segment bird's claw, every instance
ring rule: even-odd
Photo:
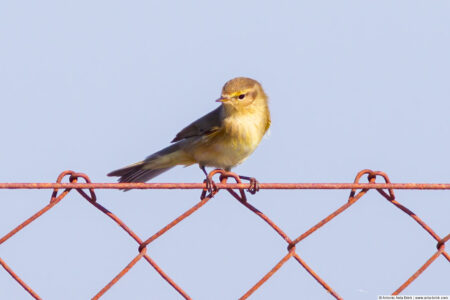
[[[218,190],[217,186],[213,180],[208,177],[204,180],[204,182],[206,185],[206,186],[205,190],[209,192],[210,193],[214,192],[212,191],[216,191]]]
[[[259,183],[254,177],[250,177],[249,180],[250,181],[249,184],[248,192],[252,194],[256,194],[260,189]]]
[[[254,194],[260,190],[259,182],[253,177],[243,176],[239,176],[240,179],[248,180],[249,182],[249,187],[247,190],[249,193]]]

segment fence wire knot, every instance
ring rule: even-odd
[[[243,186],[247,188],[247,192],[254,194],[261,189],[270,188],[270,184],[260,184],[255,178],[243,176],[217,168],[209,173],[203,184],[195,187],[201,189],[200,201],[148,238],[143,240],[132,231],[121,219],[97,202],[94,188],[111,188],[120,189],[145,188],[145,184],[140,183],[100,184],[93,184],[86,174],[72,171],[64,171],[58,176],[56,183],[10,184],[0,184],[0,188],[53,188],[49,203],[44,207],[8,233],[0,239],[0,245],[62,201],[73,188],[93,206],[107,216],[128,234],[138,244],[138,253],[119,273],[96,294],[92,299],[99,299],[131,269],[142,259],[146,260],[184,299],[191,299],[189,295],[166,274],[147,253],[147,247],[153,242],[203,206],[222,190],[226,190],[231,195],[241,204],[260,218],[278,234],[287,243],[287,252],[272,269],[267,273],[239,299],[246,299],[261,286],[291,258],[295,259],[334,299],[342,299],[299,255],[296,251],[296,246],[303,240],[353,205],[372,189],[374,189],[389,202],[408,215],[437,241],[437,251],[409,278],[396,290],[391,295],[397,295],[409,285],[441,255],[450,263],[450,256],[445,250],[445,244],[450,238],[450,233],[441,238],[421,219],[415,214],[396,200],[393,185],[386,173],[367,169],[358,172],[353,183],[349,185],[350,193],[347,201],[340,207],[303,233],[292,239],[276,224],[265,214],[249,203]],[[7,272],[35,299],[41,299],[39,295],[29,286],[0,258],[0,263]],[[324,184],[320,187],[320,184],[316,184],[316,189],[323,188],[340,188],[338,184]],[[429,184],[436,189],[450,189],[450,185],[440,184]],[[167,188],[179,187],[186,188],[187,184],[166,184]],[[272,184],[273,188],[280,189],[286,188],[287,184]],[[311,188],[314,184],[299,184],[295,188]],[[367,184],[360,184],[361,178],[367,174]],[[397,184],[405,188],[411,188],[411,184]],[[219,183],[214,182],[213,177],[219,174]],[[250,181],[248,185],[242,184],[242,179]],[[385,185],[377,183],[377,179],[381,179]],[[64,178],[68,178],[69,183],[63,183]],[[153,188],[158,188],[158,184],[154,184]],[[229,179],[235,183],[228,183]]]

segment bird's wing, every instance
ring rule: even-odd
[[[221,115],[222,113],[222,105],[217,108],[204,116],[193,122],[179,132],[176,136],[171,142],[176,142],[189,137],[208,135],[217,131],[221,127],[222,121]]]

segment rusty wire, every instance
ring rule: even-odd
[[[250,189],[250,184],[241,183],[241,178],[235,173],[219,170],[215,170],[208,174],[208,179],[212,181],[215,175],[220,175],[220,183],[215,183],[215,188],[208,191],[205,183],[92,183],[87,175],[70,171],[64,171],[58,177],[56,183],[0,183],[0,189],[54,189],[49,203],[44,207],[8,233],[0,239],[0,245],[60,202],[73,188],[91,204],[114,221],[136,241],[139,246],[137,255],[107,284],[91,299],[99,299],[131,269],[137,262],[143,258],[185,299],[191,299],[189,295],[166,274],[147,253],[147,246],[200,208],[222,190],[226,190],[244,206],[266,222],[270,227],[276,231],[287,244],[287,254],[251,288],[239,299],[246,299],[262,285],[292,257],[327,291],[336,299],[344,299],[329,286],[296,252],[296,245],[361,199],[370,189],[374,189],[388,201],[408,215],[437,241],[437,251],[413,274],[397,289],[391,295],[398,295],[419,276],[441,255],[450,262],[450,256],[445,250],[445,244],[450,238],[448,233],[443,239],[436,233],[419,217],[395,199],[394,189],[437,190],[450,190],[450,184],[428,184],[408,183],[404,184],[392,183],[384,172],[367,170],[363,170],[358,173],[353,183],[263,183],[259,184],[259,189],[350,189],[351,191],[347,202],[336,210],[293,240],[268,217],[247,201],[245,189]],[[153,235],[144,240],[138,236],[117,216],[98,203],[94,189],[202,189],[200,201]],[[0,265],[35,299],[41,299],[37,293],[29,286],[0,257]],[[360,183],[361,178],[367,174],[368,183]],[[70,183],[62,183],[63,179],[68,176]],[[383,183],[376,183],[377,178],[383,179]],[[227,183],[227,179],[232,179],[236,183]],[[85,183],[78,183],[79,179],[84,179]],[[88,189],[88,193],[83,190]]]

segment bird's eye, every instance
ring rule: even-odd
[[[237,97],[241,100],[245,98],[245,94],[241,94]]]

